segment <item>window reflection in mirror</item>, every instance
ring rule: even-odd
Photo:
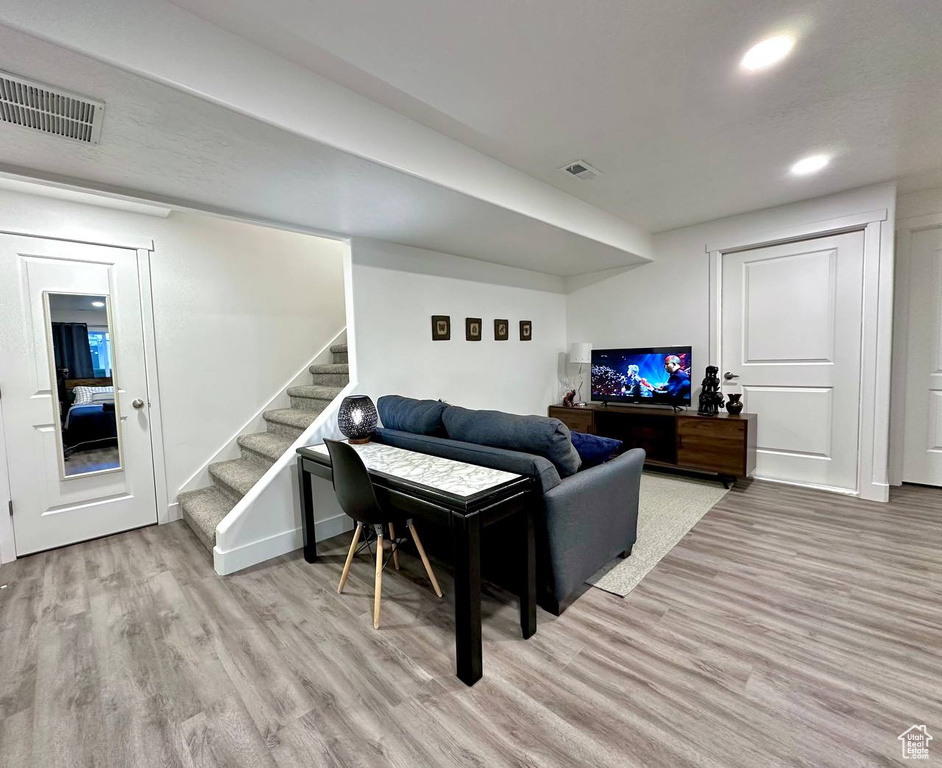
[[[107,296],[45,292],[46,310],[51,356],[50,362],[54,387],[53,398],[61,463],[60,468],[63,479],[121,469],[121,455],[115,394],[113,343],[109,313],[110,308]]]

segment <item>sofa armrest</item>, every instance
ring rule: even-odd
[[[641,473],[645,457],[644,449],[633,449],[612,460],[563,480],[560,485],[545,493],[545,525],[552,573],[550,580],[555,599],[561,603],[580,586],[582,582],[610,560],[633,545],[636,539]]]

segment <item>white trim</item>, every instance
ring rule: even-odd
[[[857,491],[845,488],[811,483],[804,483],[793,481],[763,477],[756,475],[753,479],[765,482],[794,487],[798,487],[825,491],[851,497],[859,498],[861,496]]]
[[[713,364],[722,366],[722,280],[723,256],[729,253],[855,231],[864,232],[863,316],[860,379],[860,404],[858,430],[858,466],[857,489],[852,493],[864,499],[887,502],[890,497],[886,471],[888,465],[892,338],[893,334],[893,269],[894,265],[892,235],[881,223],[888,219],[888,210],[884,209],[794,226],[757,236],[730,241],[719,246],[708,243],[710,285],[709,348]],[[844,493],[848,490],[797,483],[788,483]]]
[[[891,371],[906,371],[909,357],[909,321],[910,313],[909,300],[911,285],[911,258],[914,233],[942,227],[942,212],[901,219],[896,222],[896,246],[899,257],[896,261],[893,346]],[[898,486],[903,484],[905,444],[905,412],[907,389],[904,376],[898,376],[893,383],[891,398],[888,483],[892,486]]]
[[[888,210],[884,208],[873,211],[784,228],[761,235],[743,238],[727,242],[709,243],[705,246],[706,253],[717,252],[728,253],[795,241],[864,229],[868,224],[888,220]]]
[[[6,457],[5,434],[3,427],[3,405],[2,398],[0,398],[0,500],[3,504],[3,508],[0,508],[0,564],[14,561],[16,558],[15,539],[13,519],[8,513],[8,502],[12,501],[9,481],[8,466]]]
[[[239,547],[225,552],[220,551],[217,545],[213,550],[214,567],[218,575],[227,575],[301,548],[303,544],[302,528],[296,528]],[[322,541],[352,529],[352,520],[348,516],[342,514],[315,522],[315,541]]]
[[[338,396],[319,414],[315,420],[291,445],[217,525],[214,552],[222,556],[247,549],[246,555],[238,560],[219,558],[217,574],[226,575],[234,571],[219,568],[232,568],[234,562],[241,562],[240,569],[264,560],[248,560],[248,552],[264,553],[266,559],[282,555],[302,546],[302,542],[285,535],[299,526],[241,544],[243,538],[252,535],[246,531],[260,524],[262,528],[283,525],[285,521],[279,523],[278,515],[285,514],[295,521],[300,521],[301,510],[297,491],[296,448],[321,442],[324,436],[337,436],[336,417],[343,398],[357,390],[357,385],[351,382],[346,385]],[[264,509],[263,496],[267,499],[267,509],[264,518],[258,515]],[[261,540],[269,543],[259,550],[254,549]],[[278,550],[275,545],[288,546],[292,547]],[[315,525],[315,537],[321,535]]]
[[[138,248],[137,252],[138,284],[139,284],[147,402],[152,452],[152,462],[156,493],[157,523],[166,523],[172,521],[168,514],[168,499],[165,456],[159,388],[159,376],[157,360],[156,337],[150,261],[151,251]]]
[[[881,245],[882,221],[872,221],[864,229],[864,262],[861,343],[860,393],[860,415],[858,431],[858,492],[862,499],[885,502],[889,500],[886,478],[889,425],[889,399],[892,326],[892,246],[885,252]],[[886,361],[882,368],[879,364],[880,359]]]
[[[175,501],[167,505],[163,518],[160,522],[167,523],[176,521],[182,519],[182,511],[178,502]]]

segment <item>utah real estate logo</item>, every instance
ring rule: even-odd
[[[925,725],[912,726],[897,738],[902,742],[902,757],[905,759],[928,759],[929,755],[929,741],[933,738],[928,732]]]

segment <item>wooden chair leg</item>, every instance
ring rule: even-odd
[[[442,598],[442,593],[427,556],[411,519],[407,521],[407,526],[414,540],[417,549],[434,591],[439,598]]]
[[[380,615],[383,565],[383,558],[384,554],[383,545],[383,534],[381,526],[377,526],[376,553],[375,586],[374,584],[375,593],[374,597],[373,624],[374,629],[378,629],[380,624]]]
[[[398,549],[396,538],[395,530],[393,521],[388,523],[392,547],[392,558],[395,569],[399,572],[400,568]]]
[[[357,547],[363,526],[359,522],[356,527],[343,569],[341,577],[337,590],[338,594],[342,594],[345,584],[347,580],[352,561]]]

